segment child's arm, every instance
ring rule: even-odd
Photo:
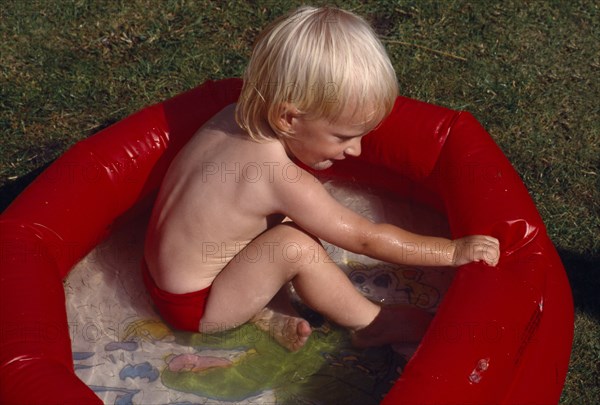
[[[392,263],[415,265],[457,266],[476,261],[484,261],[488,264],[494,266],[499,262],[499,243],[494,237],[476,235],[454,240],[438,237],[419,235],[389,224],[376,224],[338,203],[313,176],[307,172],[303,172],[298,182],[276,182],[275,197],[280,205],[280,210],[307,231],[328,242],[347,250]]]
[[[365,239],[365,244],[362,253],[386,261],[411,265],[440,266],[458,266],[475,261],[483,261],[492,266],[498,264],[499,252],[499,245],[498,240],[490,236],[474,235],[454,240],[438,237],[415,234],[389,224],[372,224],[366,227],[368,234]]]

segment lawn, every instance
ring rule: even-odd
[[[576,308],[575,338],[570,367],[561,404],[594,404],[600,397],[600,236],[600,51],[600,5],[595,0],[553,1],[441,1],[345,1],[344,7],[364,16],[376,29],[387,48],[397,72],[402,95],[473,113],[499,144],[524,180],[562,257],[572,285]],[[74,143],[144,107],[175,95],[204,81],[241,75],[255,37],[265,24],[299,3],[286,1],[223,2],[172,0],[85,1],[81,0],[3,0],[0,9],[0,205],[1,210],[37,173]]]

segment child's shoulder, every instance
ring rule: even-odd
[[[247,164],[254,162],[264,165],[270,165],[287,164],[290,160],[282,143],[277,139],[259,141],[255,140],[240,127],[235,119],[235,104],[231,104],[216,114],[202,127],[196,133],[193,140],[188,146],[196,152],[202,152],[202,156],[217,157],[227,160],[234,159],[236,163]]]

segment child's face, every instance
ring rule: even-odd
[[[336,122],[332,122],[325,118],[313,119],[302,116],[294,116],[288,117],[288,122],[295,135],[291,138],[281,138],[288,153],[306,165],[317,170],[327,169],[337,160],[343,160],[347,156],[358,156],[361,152],[361,138],[372,129],[366,127],[363,120],[358,120],[349,110],[344,112]]]

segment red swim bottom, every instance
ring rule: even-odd
[[[146,263],[142,262],[142,269],[143,281],[159,313],[165,321],[169,323],[173,328],[194,332],[198,332],[200,327],[200,321],[204,313],[210,289],[209,287],[199,291],[182,294],[174,294],[163,290],[158,287],[149,272]]]

